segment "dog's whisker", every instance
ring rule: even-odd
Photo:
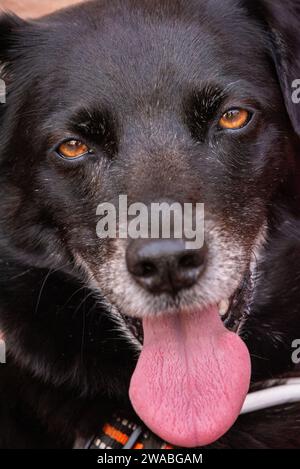
[[[67,263],[62,266],[58,267],[55,269],[52,268],[48,270],[48,271],[40,288],[36,303],[35,310],[35,314],[37,314],[40,303],[42,297],[43,291],[45,287],[48,280],[49,280],[50,276],[70,265],[71,265],[71,263]]]

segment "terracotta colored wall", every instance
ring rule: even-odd
[[[42,15],[63,7],[76,3],[80,3],[81,0],[0,0],[0,9],[8,9],[14,12],[23,17],[34,17]]]

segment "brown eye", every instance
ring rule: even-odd
[[[250,112],[244,109],[239,108],[230,110],[223,114],[223,115],[219,122],[219,126],[223,129],[236,130],[240,129],[244,127],[249,123],[251,116]]]
[[[88,146],[82,142],[78,140],[70,140],[63,143],[58,147],[57,151],[59,154],[61,156],[68,159],[73,159],[78,158],[90,152],[90,150]]]

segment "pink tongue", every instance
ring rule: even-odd
[[[250,358],[247,348],[240,338],[226,329],[221,321],[217,308],[211,308],[191,314],[185,313],[144,320],[144,346],[131,381],[130,390],[130,399],[137,414],[151,430],[165,441],[177,446],[190,447],[202,446],[212,443],[228,431],[238,416],[249,388],[250,376]]]

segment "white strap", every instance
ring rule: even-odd
[[[242,415],[276,406],[282,405],[286,405],[298,402],[300,405],[300,379],[294,378],[296,379],[288,379],[284,384],[268,388],[251,393],[248,394],[244,403],[241,413]]]

